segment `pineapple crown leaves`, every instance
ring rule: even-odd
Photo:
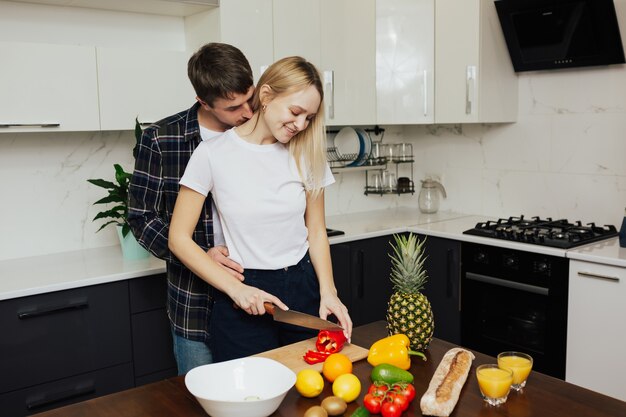
[[[415,234],[409,232],[408,236],[395,234],[393,236],[395,245],[390,242],[394,253],[389,255],[392,263],[392,268],[390,277],[395,291],[401,292],[409,294],[413,293],[417,293],[422,290],[427,280],[427,275],[424,268],[424,264],[427,258],[423,250],[423,246],[426,241],[426,238],[420,241]]]

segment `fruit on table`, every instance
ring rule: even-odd
[[[376,341],[369,349],[367,360],[371,365],[376,366],[384,363],[393,365],[403,370],[408,370],[411,364],[410,355],[417,355],[426,360],[425,354],[418,352],[409,350],[410,342],[407,336],[403,334],[396,334]]]
[[[427,279],[424,263],[426,258],[423,249],[426,238],[420,241],[414,233],[407,235],[394,235],[395,246],[392,245],[395,254],[390,256],[392,261],[392,269],[390,278],[392,282],[394,291],[390,298],[386,315],[389,334],[406,334],[413,349],[417,351],[423,351],[428,348],[433,336],[434,328],[434,320],[432,310],[429,301],[421,292]]]
[[[331,382],[334,382],[336,378],[343,374],[351,373],[353,366],[351,361],[345,354],[339,353],[335,353],[328,356],[324,362],[322,370],[322,373],[327,380]]]
[[[367,393],[364,397],[364,406],[370,413],[375,414],[382,413],[383,417],[392,417],[400,414],[407,409],[415,397],[416,393],[414,386],[409,383],[398,383],[394,384],[380,383],[373,383],[369,388]]]
[[[373,382],[383,382],[391,384],[399,382],[412,383],[414,379],[413,375],[409,372],[394,365],[386,363],[382,363],[374,367],[371,372],[370,377]]]
[[[311,407],[305,411],[304,416],[305,417],[328,417],[328,413],[327,412],[324,408],[319,405],[317,405]]]
[[[297,391],[303,396],[308,398],[312,398],[317,396],[323,391],[324,385],[324,380],[321,374],[317,371],[313,369],[304,369],[299,371],[296,377],[296,381],[295,386]]]
[[[329,416],[336,416],[341,415],[345,412],[347,408],[347,404],[345,400],[339,397],[335,396],[328,396],[322,401],[321,405],[327,412]]]
[[[361,391],[361,385],[360,381],[357,376],[351,373],[347,373],[339,376],[334,381],[332,386],[332,390],[334,395],[341,398],[349,403],[355,400],[359,395]]]

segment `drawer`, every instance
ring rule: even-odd
[[[158,274],[145,277],[129,280],[130,301],[131,314],[164,308],[166,304],[167,294],[167,279],[165,274]]]
[[[165,308],[132,315],[133,356],[135,375],[138,377],[176,367],[173,351],[173,346],[169,320],[166,313]]]
[[[23,389],[0,395],[0,409],[3,416],[19,417],[41,412],[73,403],[131,388],[133,384],[132,364],[128,363],[60,380]]]
[[[0,393],[19,389],[124,363],[131,362],[130,320],[127,282],[112,283],[9,300],[0,302],[0,324],[3,334],[0,344],[0,376]]]

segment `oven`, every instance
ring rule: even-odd
[[[501,352],[514,350],[530,354],[534,361],[533,369],[561,379],[565,378],[568,280],[568,258],[494,246],[463,242],[461,248],[462,254],[461,317],[461,341],[463,346],[494,356]]]

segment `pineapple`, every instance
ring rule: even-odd
[[[423,351],[428,348],[434,332],[434,320],[432,310],[428,299],[420,292],[423,288],[427,278],[426,272],[423,267],[426,258],[422,249],[426,239],[419,241],[416,235],[412,233],[408,235],[394,235],[395,245],[391,244],[395,253],[389,255],[392,261],[392,269],[390,277],[393,285],[393,292],[390,298],[386,316],[389,335],[401,333],[409,337],[411,350]]]

